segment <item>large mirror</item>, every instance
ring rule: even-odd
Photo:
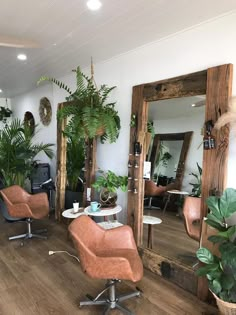
[[[229,127],[219,131],[212,130],[216,146],[208,150],[204,150],[202,159],[201,142],[206,134],[206,128],[201,135],[201,128],[209,121],[215,122],[228,108],[229,99],[232,92],[232,64],[226,64],[201,71],[165,80],[138,85],[133,87],[131,118],[135,117],[135,124],[131,124],[130,135],[129,165],[134,165],[133,169],[129,169],[130,177],[128,201],[128,224],[132,226],[137,244],[145,267],[155,273],[159,274],[189,291],[198,295],[200,299],[205,299],[208,291],[206,282],[202,279],[196,277],[192,266],[193,260],[187,260],[199,245],[199,238],[202,246],[207,246],[208,232],[206,226],[202,224],[203,218],[207,213],[207,209],[205,201],[208,196],[212,194],[222,192],[226,186],[226,174],[227,164]],[[193,232],[188,236],[183,223],[183,204],[191,190],[189,183],[193,181],[190,173],[198,174],[198,164],[202,169],[201,198],[195,198],[198,202],[198,215],[200,207],[200,217],[197,229],[200,233],[196,240]],[[147,200],[145,194],[144,163],[146,159],[150,159],[154,155],[154,165],[149,173],[145,167],[145,174],[149,174],[154,182],[154,188],[161,193],[160,200]],[[147,152],[146,148],[147,144],[146,138],[148,120],[153,120],[154,132],[159,138],[156,147],[159,152]],[[182,150],[184,143],[182,143],[181,153],[177,150],[181,143],[173,146],[173,141],[166,138],[170,133],[176,137],[184,133],[190,138],[188,150]],[[185,117],[187,113],[186,108],[184,112],[185,118],[176,116],[185,102],[191,115]],[[164,148],[165,165],[160,165],[160,148]],[[159,219],[153,224],[144,217],[148,214]],[[153,112],[159,106],[164,113],[159,112],[156,118]],[[144,149],[137,155],[134,149],[137,146]],[[194,104],[201,104],[206,103],[205,109],[201,106],[190,106]],[[181,129],[175,122],[182,119]],[[161,115],[168,114],[172,115],[161,120]],[[194,120],[189,124],[193,112]],[[178,190],[177,194],[168,191]],[[187,155],[181,157],[182,151]],[[149,208],[153,201],[153,209]],[[155,205],[161,209],[154,209]],[[179,235],[178,242],[175,235]],[[159,105],[151,102],[159,102]],[[168,168],[172,168],[170,174]],[[190,97],[194,97],[193,102]],[[163,102],[167,102],[164,107]],[[183,129],[183,125],[188,127]],[[188,207],[192,207],[191,202]],[[146,210],[144,206],[149,206]]]
[[[191,238],[186,228],[187,226],[183,212],[183,207],[185,200],[188,196],[192,195],[196,198],[200,198],[201,192],[201,174],[203,155],[202,133],[205,119],[205,95],[201,95],[150,102],[148,105],[148,121],[152,123],[153,129],[153,134],[152,141],[149,146],[146,160],[151,162],[151,174],[150,179],[145,178],[144,201],[144,215],[151,219],[156,220],[157,224],[153,224],[152,229],[152,245],[148,239],[148,229],[150,229],[149,224],[144,224],[143,239],[143,247],[151,246],[153,251],[160,253],[164,256],[178,260],[182,263],[191,266],[196,262],[195,253],[199,245],[199,239]],[[194,223],[194,229],[197,230],[200,237],[200,227],[199,223],[200,213],[200,206],[196,211],[196,217]],[[158,188],[167,188],[165,190],[158,189],[151,194],[149,189],[150,185],[154,185]],[[200,205],[199,200],[196,204]],[[161,224],[158,223],[160,218]]]

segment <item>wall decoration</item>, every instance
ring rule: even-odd
[[[40,119],[43,125],[48,126],[50,123],[51,122],[52,110],[50,102],[47,97],[42,97],[40,101],[39,111]]]
[[[24,124],[28,126],[30,129],[32,134],[34,134],[35,128],[35,120],[33,115],[30,111],[26,111],[24,115]]]

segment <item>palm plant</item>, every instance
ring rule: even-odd
[[[115,102],[106,103],[108,96],[115,87],[108,87],[104,84],[98,90],[93,79],[88,77],[81,72],[80,67],[75,70],[77,84],[75,92],[72,92],[70,88],[63,83],[54,78],[46,77],[44,76],[39,79],[38,84],[44,81],[49,81],[64,89],[69,95],[66,99],[69,103],[58,111],[58,119],[70,118],[63,133],[67,136],[72,136],[76,135],[80,137],[92,139],[98,135],[97,132],[100,131],[101,143],[108,139],[111,143],[116,141],[119,135],[120,127],[120,119],[117,112],[114,107],[115,106]]]
[[[35,134],[32,134],[31,130],[26,124],[22,123],[19,119],[15,119],[9,126],[5,126],[0,132],[0,172],[2,175],[5,186],[9,186],[15,184],[22,186],[24,186],[24,181],[30,174],[32,170],[32,163],[34,159],[38,153],[43,152],[51,159],[53,156],[53,152],[51,148],[54,144],[33,144],[33,141]]]
[[[78,181],[81,175],[82,169],[84,166],[85,158],[85,154],[84,150],[85,144],[84,139],[80,138],[71,138],[71,137],[67,139],[67,160],[66,164],[67,174],[67,188],[72,191],[77,191]]]

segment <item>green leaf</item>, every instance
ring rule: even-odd
[[[218,243],[220,243],[228,239],[227,238],[227,237],[217,235],[213,235],[211,236],[210,237],[209,235],[208,240],[215,244]]]
[[[207,248],[205,248],[201,247],[203,248],[199,248],[196,253],[198,259],[202,262],[206,264],[211,264],[215,262],[214,256],[212,254]]]
[[[230,217],[236,210],[236,190],[232,188],[227,188],[223,193],[223,194],[220,199],[220,210],[223,216],[226,218]]]
[[[200,276],[208,275],[208,274],[210,275],[214,273],[212,272],[215,272],[219,267],[218,263],[212,263],[214,264],[209,264],[199,268],[196,272],[197,275]]]
[[[206,203],[208,207],[214,216],[220,220],[221,222],[223,219],[223,217],[220,210],[219,205],[219,197],[213,196],[211,196],[207,198]]]
[[[225,290],[229,290],[235,285],[235,281],[233,277],[230,275],[225,275],[222,277],[221,284],[223,289]]]
[[[217,280],[215,278],[212,282],[213,292],[218,295],[221,291],[222,289],[221,283]]]
[[[206,223],[219,231],[226,231],[227,229],[227,228],[221,225],[214,221],[207,218],[205,221]]]

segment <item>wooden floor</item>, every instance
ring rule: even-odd
[[[199,243],[188,236],[185,229],[183,219],[175,214],[174,212],[167,212],[163,215],[162,210],[149,209],[145,209],[143,214],[154,216],[160,218],[163,223],[153,226],[153,250],[168,258],[173,258],[176,260],[180,261],[186,265],[193,265],[196,260],[195,254],[199,246]],[[147,244],[148,226],[144,223],[143,240],[143,246],[146,248]]]
[[[85,307],[81,309],[78,308],[79,300],[84,298],[85,293],[89,293],[95,295],[103,287],[104,281],[90,279],[82,272],[80,266],[77,261],[64,254],[59,254],[51,256],[47,255],[49,250],[67,250],[71,253],[75,253],[71,241],[67,239],[67,231],[64,225],[56,223],[52,220],[47,220],[34,225],[47,226],[48,230],[48,240],[39,240],[35,239],[26,241],[22,248],[19,240],[8,242],[7,236],[24,231],[24,224],[19,223],[15,224],[0,222],[1,239],[0,246],[0,315],[73,315],[77,314],[94,315],[102,313],[102,307]],[[165,314],[178,315],[217,314],[215,308],[204,304],[195,297],[190,294],[145,270],[145,274],[142,280],[136,284],[143,292],[142,297],[132,299],[123,304],[130,308],[137,315],[167,315]],[[123,282],[120,286],[120,292],[129,292],[134,285],[129,282]],[[118,310],[112,310],[111,314],[121,314]]]

